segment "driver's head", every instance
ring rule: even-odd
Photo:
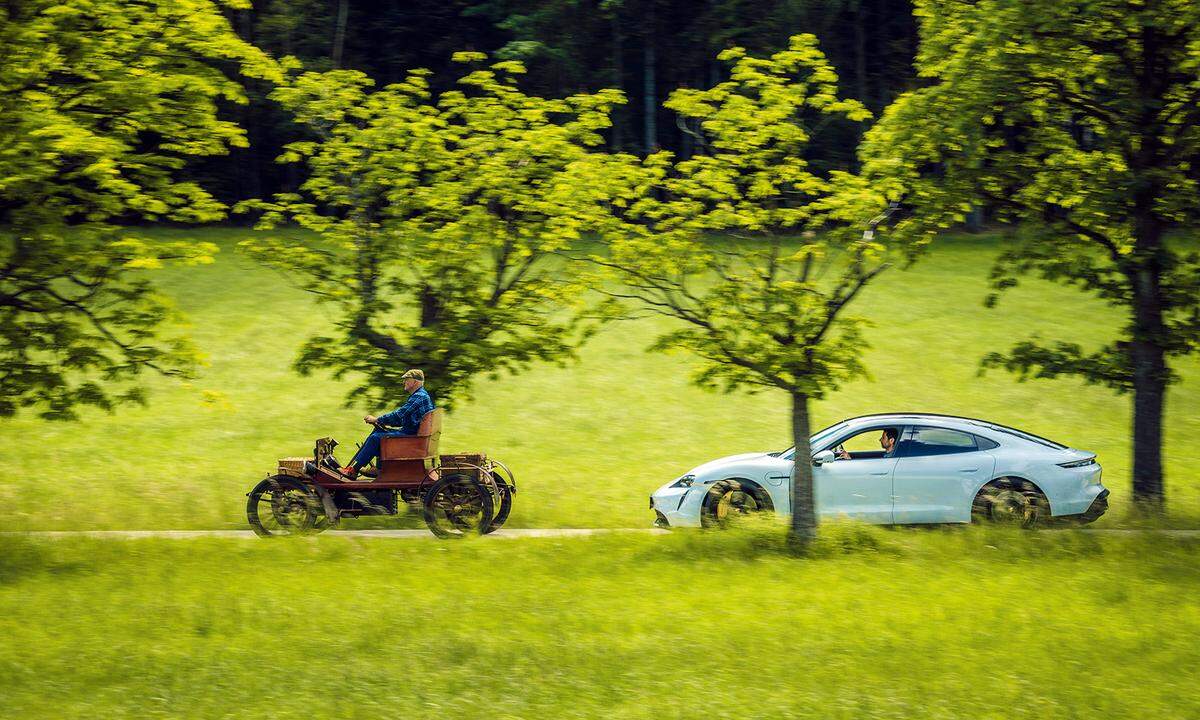
[[[418,369],[410,369],[403,374],[402,378],[404,382],[404,388],[406,392],[412,393],[422,386],[424,381],[424,372]]]
[[[882,430],[880,438],[880,444],[884,451],[890,452],[895,445],[896,439],[898,434],[896,428],[886,428]]]

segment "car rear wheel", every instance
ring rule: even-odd
[[[707,493],[701,509],[701,523],[703,527],[726,528],[738,518],[752,515],[772,509],[769,498],[763,490],[752,483],[736,480],[723,480],[714,484]]]
[[[977,494],[972,507],[972,522],[1028,528],[1046,523],[1050,518],[1050,507],[1045,495],[1031,482],[1017,478],[1000,478],[985,485]]]

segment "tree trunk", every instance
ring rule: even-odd
[[[347,24],[349,7],[349,0],[339,0],[335,24],[333,45],[331,58],[334,69],[340,69],[342,65],[346,28]]]
[[[656,59],[654,2],[648,2],[647,9],[646,26],[643,33],[643,109],[644,149],[647,154],[653,153],[658,145],[657,138],[656,115],[657,111],[656,88]]]
[[[611,21],[613,37],[612,59],[614,80],[614,87],[624,93],[625,89],[624,80],[624,45],[619,8],[614,8]],[[617,105],[613,110],[613,123],[611,133],[611,151],[620,153],[624,145],[624,129],[626,117],[623,105]]]
[[[1159,273],[1150,268],[1140,268],[1134,282],[1135,324],[1134,338],[1130,348],[1133,365],[1134,404],[1133,423],[1133,499],[1138,509],[1149,514],[1158,514],[1165,511],[1165,487],[1161,456],[1163,447],[1162,429],[1168,374],[1164,351],[1160,340],[1163,332],[1162,304],[1160,298]]]
[[[868,97],[867,80],[867,41],[865,0],[860,0],[853,6],[854,18],[854,44],[856,84],[858,100],[875,111]]]
[[[812,456],[810,442],[811,435],[808,408],[808,396],[794,391],[791,396],[792,402],[792,423],[794,451],[793,458],[793,475],[791,493],[791,519],[789,542],[793,548],[802,549],[816,537],[816,520]]]
[[[1139,65],[1137,91],[1141,99],[1140,125],[1148,130],[1129,163],[1136,177],[1133,188],[1134,251],[1132,267],[1126,271],[1133,290],[1133,327],[1130,355],[1133,365],[1134,404],[1133,433],[1133,499],[1138,510],[1157,515],[1165,510],[1165,492],[1161,458],[1163,413],[1168,376],[1164,350],[1166,339],[1163,312],[1162,276],[1167,266],[1166,250],[1163,244],[1164,226],[1158,214],[1158,205],[1163,192],[1160,170],[1163,164],[1164,150],[1156,123],[1167,76],[1159,31],[1153,24],[1145,24],[1141,31],[1142,61]]]
[[[245,162],[241,164],[241,169],[236,175],[239,179],[239,199],[258,198],[263,197],[262,162],[259,151],[263,134],[260,129],[258,100],[250,86],[257,81],[245,79],[245,90],[250,100],[242,108],[241,124],[245,128],[248,145],[242,152],[245,157]],[[239,11],[238,35],[245,41],[252,44],[256,42],[254,26],[254,9]]]

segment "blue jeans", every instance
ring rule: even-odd
[[[361,468],[368,464],[379,455],[382,437],[398,437],[407,436],[405,433],[397,431],[389,431],[387,432],[376,429],[369,434],[353,458],[351,464],[356,468]]]

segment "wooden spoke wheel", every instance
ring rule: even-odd
[[[450,539],[489,532],[495,515],[492,493],[484,483],[466,473],[449,473],[437,480],[427,492],[423,501],[425,523],[437,537]]]
[[[277,475],[261,481],[247,496],[247,519],[255,533],[263,537],[312,534],[321,532],[329,527],[331,523],[325,513],[320,499],[313,490],[297,479],[284,475]]]

